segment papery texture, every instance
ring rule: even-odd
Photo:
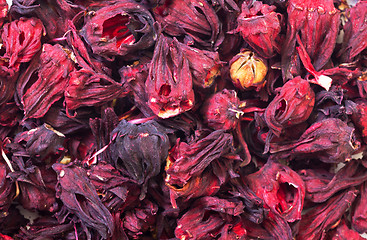
[[[33,65],[31,64],[28,71],[23,75],[24,80],[24,84],[22,87],[26,84],[31,84],[30,86],[21,97],[21,102],[24,108],[25,118],[39,118],[45,115],[53,103],[59,100],[63,95],[64,91],[68,84],[69,73],[73,70],[74,66],[73,62],[69,57],[68,52],[69,50],[65,49],[60,45],[56,45],[44,44],[40,57],[39,64],[37,70],[33,69]],[[37,71],[38,75],[36,82],[31,76]]]
[[[263,200],[266,205],[274,214],[279,215],[287,221],[289,222],[293,222],[301,219],[301,212],[302,212],[305,195],[305,184],[299,175],[294,171],[288,167],[278,163],[269,161],[257,172],[246,176],[246,179],[250,187],[255,193],[258,196]]]
[[[287,12],[288,16],[286,37],[282,49],[282,70],[283,78],[288,79],[294,78],[296,75],[300,74],[300,69],[295,60],[296,53],[295,51],[297,33],[299,34],[302,42],[305,47],[307,52],[311,59],[313,65],[317,71],[319,70],[329,61],[335,46],[338,33],[340,17],[340,13],[334,6],[332,0],[322,1],[315,1],[309,0],[305,1],[297,0],[292,0],[288,2]]]
[[[365,203],[366,199],[367,191],[367,185],[365,181],[360,187],[360,194],[357,198],[355,205],[353,208],[352,215],[352,226],[356,231],[360,233],[364,233],[367,232],[367,211]]]
[[[345,24],[343,28],[344,32],[344,37],[342,47],[339,53],[341,56],[342,60],[346,62],[350,62],[359,54],[365,49],[367,48],[367,14],[367,1],[358,1],[356,5],[348,9],[346,13],[348,20]]]
[[[322,239],[325,235],[326,231],[334,227],[342,217],[346,209],[348,209],[353,202],[358,193],[358,190],[351,188],[352,189],[343,192],[331,198],[326,202],[313,208],[308,212],[303,215],[301,221],[300,220],[299,232],[296,239]]]
[[[7,59],[8,63],[8,67],[14,67],[18,70],[20,63],[29,62],[32,58],[41,48],[41,37],[45,34],[45,30],[43,24],[39,19],[35,18],[20,18],[20,19],[4,25],[1,37],[5,46],[6,52],[2,58]]]
[[[134,1],[128,0],[124,0],[122,1],[113,1],[108,3],[108,5],[86,15],[86,23],[81,32],[87,42],[91,47],[94,53],[98,54],[107,58],[111,58],[115,55],[126,55],[133,52],[151,47],[154,43],[157,36],[153,25],[154,19],[148,10],[142,5]]]
[[[225,130],[229,130],[234,129],[237,124],[238,124],[241,112],[240,109],[240,101],[235,91],[225,89],[220,92],[214,94],[207,99],[204,103],[202,109],[204,121],[208,124],[208,126],[214,129],[218,130],[222,129]]]
[[[162,118],[167,118],[172,117],[189,110],[194,106],[195,100],[194,92],[192,88],[193,83],[188,61],[179,45],[177,41],[167,37],[162,34],[157,42],[152,60],[150,65],[149,74],[145,84],[146,90],[148,97],[148,105],[156,115]]]
[[[355,160],[351,161],[347,162],[345,166],[338,171],[335,175],[324,173],[326,172],[322,170],[312,169],[303,170],[299,171],[300,175],[305,182],[306,186],[306,198],[314,202],[323,202],[330,198],[334,194],[343,189],[346,189],[355,186],[359,185],[367,180],[367,171]]]
[[[270,143],[270,152],[275,153],[277,157],[284,158],[290,157],[292,159],[305,159],[313,157],[327,163],[335,163],[344,162],[350,160],[353,153],[360,147],[360,143],[355,139],[354,128],[348,126],[346,123],[339,119],[335,118],[329,118],[318,122],[316,122],[307,129],[298,140],[282,143]]]
[[[280,136],[280,135],[285,129],[289,127],[303,122],[307,120],[311,113],[313,109],[315,102],[315,93],[311,88],[309,83],[298,76],[283,85],[279,92],[274,99],[270,102],[265,111],[264,115],[265,121],[269,128],[276,136]]]
[[[126,172],[130,178],[138,182],[143,188],[142,197],[144,196],[149,179],[155,176],[160,172],[163,161],[165,160],[168,154],[169,146],[168,137],[161,126],[157,123],[153,121],[137,125],[129,123],[124,120],[119,123],[119,125],[113,130],[112,135],[116,135],[112,147],[111,145],[113,165],[122,172]]]
[[[107,75],[102,73],[95,72],[91,70],[85,69],[80,70],[71,72],[68,80],[68,84],[64,93],[65,97],[65,101],[68,115],[71,111],[84,106],[100,106],[106,102],[111,101],[126,94],[126,90],[121,83],[117,82]]]
[[[86,172],[83,168],[73,165],[68,166],[57,163],[52,166],[58,176],[58,183],[56,187],[57,195],[69,211],[74,214],[79,218],[83,225],[94,229],[99,233],[101,237],[105,239],[113,233],[113,222],[111,214],[101,201],[98,196],[95,188],[88,179]]]
[[[281,14],[274,11],[277,7],[261,3],[260,1],[254,1],[251,5],[246,2],[242,3],[241,13],[238,17],[238,26],[236,31],[240,32],[245,41],[259,54],[263,57],[268,58],[272,57],[278,52],[280,52],[280,44],[281,18]]]
[[[188,60],[189,64],[189,68],[192,74],[193,82],[194,85],[204,88],[208,88],[214,85],[216,78],[220,75],[223,62],[220,60],[218,52],[209,51],[201,50],[184,44],[178,43],[181,47],[184,57]]]
[[[165,32],[173,36],[187,35],[200,45],[217,50],[217,49],[223,41],[224,36],[221,24],[214,10],[207,1],[193,0],[189,1],[171,0],[173,1],[168,1],[163,5],[154,9],[155,17],[162,26]]]

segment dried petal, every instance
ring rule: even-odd
[[[367,182],[364,182],[364,183],[360,185],[360,193],[353,208],[352,213],[352,227],[358,232],[362,234],[367,232],[367,214],[366,203],[367,197],[366,199],[367,193]]]
[[[367,47],[367,1],[358,1],[356,5],[346,11],[346,16],[348,16],[348,20],[345,24],[343,28],[344,32],[344,37],[341,49],[340,48],[339,54],[341,55],[342,61],[346,62],[350,62]]]
[[[15,20],[10,23],[4,24],[3,31],[1,36],[3,40],[5,46],[6,52],[3,58],[7,59],[8,63],[8,67],[14,67],[18,70],[20,63],[25,62],[29,62],[32,58],[41,48],[41,37],[45,34],[45,30],[43,24],[39,19],[35,18],[20,18],[19,20]]]
[[[70,114],[70,111],[85,106],[100,106],[119,97],[126,95],[126,90],[123,84],[117,82],[107,75],[105,74],[96,72],[92,70],[82,69],[77,71],[72,71],[68,80],[68,84],[64,93],[65,97],[65,101],[67,110],[67,114]]]
[[[249,175],[246,178],[250,188],[254,191],[257,196],[259,196],[275,215],[279,215],[287,221],[289,222],[293,222],[301,219],[301,212],[302,212],[305,194],[305,185],[302,179],[295,171],[284,165],[269,160],[259,171]]]
[[[208,135],[200,136],[196,139],[188,143],[177,141],[176,145],[170,150],[167,160],[166,171],[166,183],[173,185],[182,187],[187,183],[190,178],[200,175],[211,163],[213,161],[232,153],[233,149],[233,139],[231,135],[221,130],[217,130]]]
[[[189,110],[194,106],[195,99],[194,92],[192,88],[192,76],[190,72],[188,60],[183,54],[182,50],[177,41],[161,35],[155,47],[153,58],[151,63],[148,77],[145,84],[149,100],[148,103],[149,106],[155,114],[162,118],[167,118],[172,117]]]
[[[288,18],[286,38],[282,50],[282,70],[283,78],[287,79],[291,79],[300,74],[300,66],[295,63],[296,39],[297,34],[299,34],[307,52],[311,59],[313,65],[318,72],[329,60],[333,52],[336,43],[336,39],[339,31],[340,16],[339,11],[335,8],[332,0],[321,1],[307,0],[289,0],[287,10]],[[296,69],[292,70],[295,65]]]
[[[360,143],[355,139],[354,128],[348,126],[346,123],[339,119],[335,118],[330,118],[317,122],[316,122],[307,129],[298,140],[285,143],[270,143],[270,153],[277,153],[276,156],[280,158],[285,158],[289,157],[296,160],[311,158],[316,158],[327,163],[338,163],[350,160],[354,152],[360,147]]]
[[[266,123],[271,130],[276,136],[280,136],[283,131],[288,127],[301,123],[307,120],[311,113],[313,109],[315,102],[315,93],[311,88],[308,82],[299,77],[297,77],[285,83],[278,94],[276,96],[269,104],[265,111],[264,116]]]
[[[331,178],[323,172],[311,169],[303,170],[299,172],[306,185],[306,198],[314,202],[323,202],[330,198],[334,194],[341,190],[356,186],[367,180],[367,171],[355,160],[349,162],[342,168]]]
[[[238,124],[241,112],[240,108],[240,101],[235,91],[225,89],[220,92],[216,93],[208,98],[203,105],[202,110],[204,121],[208,126],[216,130],[229,130],[234,129],[237,124]]]
[[[179,43],[183,52],[184,56],[188,59],[190,71],[191,71],[193,79],[193,83],[198,86],[204,88],[208,88],[212,86],[215,82],[215,80],[221,73],[222,62],[220,61],[218,52],[206,51],[191,47],[181,43]]]
[[[159,173],[161,169],[161,165],[168,155],[169,145],[168,137],[161,126],[157,122],[151,121],[138,125],[133,124],[122,120],[116,128],[111,133],[112,136],[116,135],[113,145],[111,147],[113,163],[115,167],[123,172],[126,172],[131,179],[143,186],[141,198],[144,198],[148,181]]]
[[[207,1],[197,0],[184,1],[178,0],[169,0],[163,5],[154,9],[155,16],[158,22],[160,22],[165,32],[173,36],[180,36],[185,34],[189,36],[200,45],[216,50],[223,41],[224,37],[220,21],[214,10]]]
[[[114,226],[112,216],[108,210],[103,204],[97,194],[96,190],[87,177],[86,171],[82,168],[74,165],[67,166],[56,162],[53,167],[58,176],[58,183],[56,187],[57,191],[57,197],[61,200],[68,211],[76,215],[85,226],[95,229],[99,233],[101,237],[105,239],[113,233]]]
[[[358,193],[358,190],[351,188],[351,189],[342,193],[331,198],[325,203],[317,206],[313,208],[305,214],[302,217],[299,228],[299,232],[296,239],[323,239],[327,231],[335,226],[341,218],[345,212],[350,206],[352,204]]]
[[[28,70],[21,78],[23,78],[22,82],[26,85],[26,83],[32,83],[32,84],[22,96],[21,101],[24,107],[25,118],[39,118],[45,115],[53,103],[59,100],[63,95],[68,82],[69,75],[74,67],[73,63],[68,54],[68,50],[57,44],[53,46],[49,44],[44,44],[40,57],[38,69],[38,77],[36,81],[32,82],[32,76],[35,70],[31,64]]]
[[[273,57],[276,53],[276,52],[280,52],[279,35],[281,30],[281,26],[280,22],[281,14],[275,12],[276,6],[271,6],[264,4],[259,1],[254,1],[251,5],[246,2],[245,1],[242,5],[241,13],[238,17],[238,28],[234,31],[240,32],[245,41],[261,56],[267,58]]]
[[[86,42],[90,45],[94,53],[109,58],[113,57],[115,55],[121,55],[123,56],[133,52],[151,47],[154,43],[156,36],[155,30],[153,26],[153,18],[149,11],[142,5],[130,0],[112,2],[108,5],[101,8],[95,12],[91,12],[86,15],[86,23],[81,31],[81,35],[85,38]]]

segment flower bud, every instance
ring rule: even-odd
[[[239,108],[240,104],[240,101],[235,91],[225,89],[220,92],[216,93],[207,99],[204,104],[202,109],[204,120],[208,125],[210,127],[217,130],[223,129],[224,130],[229,130],[234,129],[238,122],[241,112]]]
[[[245,50],[235,56],[230,62],[230,74],[233,84],[238,88],[244,90],[249,88],[256,87],[258,91],[261,88],[265,85],[265,77],[267,73],[267,66],[265,62],[253,52],[248,50]]]

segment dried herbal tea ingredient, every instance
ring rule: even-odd
[[[362,239],[367,230],[367,147],[367,96],[366,1],[259,0],[123,0],[117,1],[13,0],[10,7],[5,0],[0,1],[0,239],[13,240],[52,239],[105,240],[152,239],[209,240],[260,239],[264,240],[343,239]]]
[[[154,8],[154,15],[156,19],[163,27],[163,31],[172,36],[181,36],[183,35],[202,46],[216,51],[223,41],[224,38],[224,34],[222,30],[222,25],[215,11],[207,1],[197,0],[186,1],[174,0],[168,0],[161,6]]]
[[[309,117],[313,109],[315,102],[315,94],[307,80],[297,77],[291,80],[290,80],[283,85],[274,99],[270,102],[265,111],[264,114],[265,121],[271,132],[277,136],[280,136],[287,128],[301,123],[306,121]]]
[[[344,122],[337,118],[328,118],[318,122],[316,122],[309,127],[302,135],[299,139],[290,142],[278,143],[270,143],[270,152],[275,154],[279,158],[289,158],[298,160],[302,160],[310,158],[315,158],[323,162],[330,163],[340,163],[350,161],[352,156],[360,147],[360,143],[355,136],[355,129],[349,126]]]
[[[281,58],[283,79],[291,79],[302,73],[299,65],[297,62],[296,44],[297,42],[296,38],[298,34],[310,58],[313,65],[318,72],[330,59],[334,49],[339,31],[340,17],[340,12],[336,9],[332,0],[319,1],[307,0],[289,0],[287,6],[287,27],[286,36],[282,47]]]
[[[204,103],[202,108],[203,118],[205,123],[210,127],[216,130],[231,130],[235,128],[239,121],[240,117],[243,113],[240,108],[240,104],[241,104],[236,92],[232,90],[223,89],[221,92],[218,92],[209,97]]]
[[[238,26],[235,31],[240,33],[244,40],[261,56],[265,58],[270,58],[274,56],[278,51],[279,53],[281,48],[280,41],[281,22],[282,14],[275,12],[276,6],[274,5],[270,6],[259,1],[254,1],[251,3],[248,1],[244,1],[241,8],[241,13],[238,17],[237,22],[238,22]]]
[[[230,65],[230,75],[233,83],[238,89],[243,90],[255,88],[259,91],[265,85],[266,81],[265,77],[266,77],[268,69],[267,66],[266,61],[259,57],[253,52],[249,50],[243,50],[238,54],[234,57],[233,57],[229,63]]]
[[[195,100],[195,95],[194,95],[192,75],[190,71],[189,63],[183,52],[181,45],[175,40],[161,34],[156,44],[147,79],[145,85],[148,97],[148,105],[157,116],[161,118],[169,118],[190,110],[194,106]]]
[[[119,1],[106,2],[106,6],[103,6],[96,11],[91,11],[86,14],[85,24],[81,32],[81,34],[92,49],[94,53],[112,60],[115,55],[121,55],[123,56],[133,52],[151,47],[154,43],[157,36],[156,31],[153,25],[154,20],[150,12],[143,5],[131,0],[125,0]]]

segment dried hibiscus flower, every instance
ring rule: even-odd
[[[126,212],[123,221],[124,228],[126,229],[127,234],[133,239],[139,239],[140,236],[144,234],[144,232],[152,231],[154,226],[156,222],[158,207],[156,204],[146,199],[144,199],[137,207],[132,210]]]
[[[44,36],[45,32],[44,26],[40,20],[36,18],[20,18],[4,25],[1,37],[3,41],[6,51],[2,59],[7,61],[9,68],[13,67],[17,69],[19,68],[20,63],[29,62],[32,58],[41,48],[41,37]]]
[[[320,205],[316,206],[302,216],[302,218],[299,224],[299,231],[296,239],[323,239],[326,234],[326,231],[332,228],[337,225],[340,220],[345,212],[350,206],[352,204],[359,191],[352,187],[351,189],[343,192],[331,198],[326,202]]]
[[[24,208],[30,210],[34,211],[35,210],[53,212],[58,210],[58,204],[56,201],[55,191],[56,177],[55,172],[51,168],[47,168],[33,166],[31,167],[10,173],[9,175],[12,179],[18,183],[20,191],[19,200]]]
[[[255,193],[258,196],[263,200],[265,204],[273,213],[278,214],[288,222],[293,222],[301,219],[301,212],[302,212],[305,195],[305,185],[301,177],[297,173],[287,166],[281,164],[270,160],[258,171],[245,177],[249,186]]]
[[[207,1],[195,0],[186,1],[176,0],[167,0],[164,5],[154,8],[154,13],[157,21],[161,23],[164,31],[172,36],[179,36],[187,34],[189,36],[200,45],[216,50],[223,41],[224,37],[221,24],[217,15],[213,8],[209,4]]]
[[[52,167],[57,172],[58,181],[56,188],[56,195],[62,202],[68,211],[76,215],[85,227],[89,227],[98,232],[101,237],[105,239],[113,233],[113,221],[112,216],[108,209],[103,204],[98,196],[95,188],[88,179],[85,169],[75,165],[64,165],[56,162]]]
[[[230,130],[234,129],[237,125],[239,121],[240,115],[242,113],[240,109],[240,101],[235,91],[225,89],[220,92],[216,93],[208,98],[203,105],[202,110],[204,121],[210,127],[217,130],[223,129],[224,130]]]
[[[261,56],[267,58],[273,57],[277,52],[280,52],[280,40],[281,22],[280,20],[282,15],[274,11],[276,8],[274,5],[270,6],[259,1],[255,1],[251,4],[246,3],[245,1],[242,5],[241,13],[238,17],[238,28],[234,31],[240,32],[245,41]]]
[[[148,104],[152,111],[161,118],[167,118],[172,117],[189,110],[194,106],[195,99],[194,92],[192,88],[193,83],[188,60],[185,57],[181,48],[177,41],[174,40],[161,34],[155,48],[154,54],[150,66],[149,74],[145,84],[148,97]]]
[[[111,101],[119,97],[122,97],[126,95],[126,90],[123,84],[119,83],[114,80],[109,76],[105,74],[96,72],[92,70],[86,69],[80,69],[79,71],[75,70],[70,73],[67,86],[64,92],[67,112],[68,115],[73,110],[75,110],[81,107],[90,106],[95,106],[97,107],[102,105],[106,102]]]
[[[358,232],[362,234],[363,233],[367,232],[367,214],[366,203],[367,197],[366,199],[367,193],[367,182],[364,182],[364,183],[360,185],[360,193],[356,200],[354,207],[353,205],[352,216],[352,227]]]
[[[356,140],[354,130],[354,128],[350,127],[344,122],[337,118],[328,118],[318,122],[316,122],[305,131],[298,140],[281,143],[270,143],[270,153],[274,153],[278,158],[288,158],[300,160],[310,158],[316,158],[325,163],[337,163],[349,161],[354,153],[360,146],[360,142]]]
[[[171,185],[184,186],[190,178],[200,175],[213,161],[217,160],[226,155],[233,154],[233,137],[229,134],[221,130],[217,130],[208,135],[204,134],[200,137],[199,132],[197,138],[188,143],[177,141],[176,145],[171,149],[167,160],[166,173],[166,183]],[[228,171],[233,171],[233,169],[228,169]]]
[[[283,78],[287,79],[291,79],[300,74],[300,66],[296,62],[296,37],[298,33],[300,35],[300,39],[304,46],[309,56],[314,67],[318,72],[329,61],[334,49],[339,30],[340,15],[338,10],[335,8],[332,0],[321,1],[305,0],[289,0],[287,9],[288,17],[286,38],[282,48],[282,68]]]
[[[239,216],[242,212],[243,206],[237,202],[233,202],[215,197],[204,197],[195,201],[193,205],[177,222],[177,226],[175,230],[175,234],[177,238],[182,239],[196,239],[200,240],[216,238],[220,234],[222,227],[224,227],[226,223],[226,218],[229,224],[231,217],[235,216]]]
[[[198,49],[181,43],[178,43],[181,47],[184,57],[188,59],[190,71],[191,71],[193,79],[193,83],[198,86],[204,88],[209,88],[215,83],[215,79],[221,74],[221,69],[223,62],[220,61],[218,52],[207,51]]]
[[[270,102],[265,111],[264,115],[265,121],[269,128],[276,136],[280,136],[283,131],[287,128],[303,122],[307,120],[311,113],[313,109],[315,102],[315,94],[313,90],[312,90],[308,81],[304,80],[299,77],[297,77],[291,80],[290,80],[283,85],[279,92],[274,99]]]
[[[143,187],[141,198],[144,198],[149,180],[160,172],[162,163],[167,158],[169,147],[168,135],[164,132],[164,128],[154,121],[147,122],[139,125],[133,124],[122,120],[116,128],[111,132],[112,136],[115,135],[112,146],[111,145],[113,164],[115,167],[135,181]]]
[[[18,80],[18,95],[21,99],[21,102],[24,108],[25,118],[39,118],[45,115],[53,103],[61,99],[68,84],[69,73],[74,69],[74,64],[69,56],[70,50],[64,48],[60,45],[56,44],[57,45],[44,44],[42,51],[39,57],[32,60],[32,62],[26,71],[20,76],[20,80]],[[34,77],[37,73],[38,77]]]
[[[367,180],[367,172],[355,159],[349,162],[334,175],[326,172],[319,169],[314,169],[300,170],[299,173],[306,185],[306,198],[314,202],[324,202],[340,190],[349,188],[355,186],[359,185]]]
[[[344,37],[341,49],[340,49],[339,53],[341,56],[342,61],[346,62],[350,62],[367,47],[367,1],[358,1],[356,5],[350,8],[346,11],[346,15],[348,18],[343,28],[344,32]]]
[[[81,35],[85,38],[86,42],[90,45],[94,53],[106,57],[107,59],[111,59],[116,55],[121,55],[123,56],[136,51],[149,48],[153,45],[156,38],[156,33],[153,26],[154,20],[151,14],[143,5],[131,0],[119,1],[109,2],[109,5],[105,6],[94,12],[94,11],[88,13],[85,20],[86,24],[81,31]]]

